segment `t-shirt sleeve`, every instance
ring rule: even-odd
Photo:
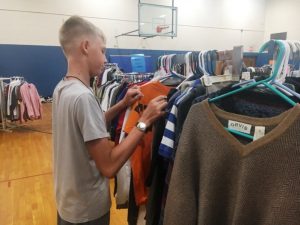
[[[103,112],[94,96],[90,94],[82,94],[77,100],[74,107],[74,113],[75,119],[85,142],[91,141],[96,139],[109,137],[109,133],[107,131],[105,117]]]

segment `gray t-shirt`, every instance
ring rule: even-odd
[[[109,137],[106,127],[105,117],[96,99],[91,90],[78,80],[62,80],[55,88],[53,96],[53,111],[52,115],[53,135],[53,156],[55,193],[58,212],[63,219],[72,223],[81,223],[96,219],[107,213],[110,209],[111,203],[109,188],[109,180],[100,174],[86,147],[85,142],[96,139]]]

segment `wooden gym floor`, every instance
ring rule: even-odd
[[[51,103],[47,103],[43,105],[43,120],[31,121],[27,122],[24,126],[12,129],[12,132],[6,132],[0,131],[0,225],[56,225],[56,210],[53,189],[52,170],[51,109]],[[115,199],[112,197],[111,220],[111,225],[127,225],[127,210],[117,210],[115,204]],[[111,180],[111,190],[113,190],[113,183]]]

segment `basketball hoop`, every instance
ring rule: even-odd
[[[170,27],[167,25],[157,25],[156,30],[157,33],[161,33],[163,31],[161,30],[167,29]]]

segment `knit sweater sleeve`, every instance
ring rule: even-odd
[[[177,151],[170,182],[165,211],[164,221],[164,225],[192,225],[197,224],[199,183],[199,175],[198,168],[197,151],[195,143],[195,138],[197,138],[197,121],[197,111],[195,107],[192,107],[185,122]]]

